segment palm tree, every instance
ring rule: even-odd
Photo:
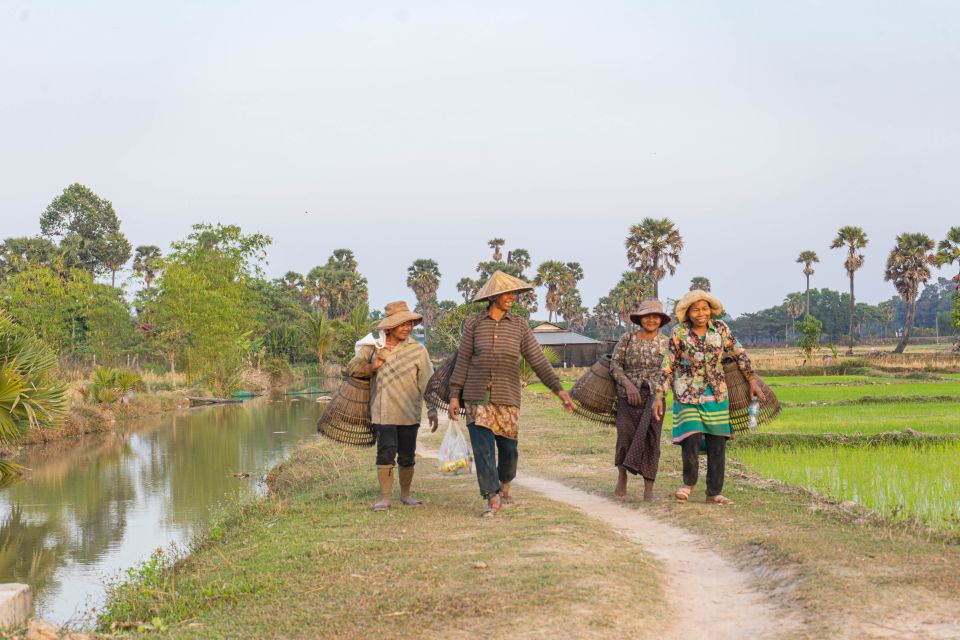
[[[456,286],[457,290],[464,296],[464,302],[469,304],[473,299],[479,289],[480,284],[475,280],[468,277],[463,277],[458,282]]]
[[[883,336],[885,339],[889,326],[890,322],[892,322],[895,316],[895,311],[893,305],[890,301],[884,301],[877,304],[878,318],[883,326]]]
[[[498,262],[502,261],[502,253],[500,249],[505,243],[505,240],[501,238],[494,238],[488,241],[488,245],[493,251],[493,261]]]
[[[680,254],[683,248],[683,240],[673,222],[667,218],[657,219],[646,217],[638,224],[631,226],[625,244],[627,251],[628,264],[640,275],[645,276],[653,283],[653,298],[659,298],[658,284],[665,276],[667,271],[673,275],[680,260]]]
[[[526,249],[518,248],[507,253],[507,263],[519,267],[520,271],[524,271],[532,266],[532,261],[529,253]]]
[[[868,244],[868,237],[862,228],[857,226],[843,226],[838,232],[831,245],[832,249],[846,247],[848,251],[845,266],[850,282],[849,333],[848,355],[853,355],[854,333],[854,311],[855,307],[854,280],[854,274],[864,264],[865,256],[859,251]]]
[[[951,227],[945,239],[940,241],[937,247],[936,260],[937,267],[949,266],[956,262],[960,265],[960,227]],[[960,297],[960,272],[951,279],[954,281],[956,294]]]
[[[711,291],[711,283],[709,279],[705,277],[698,276],[691,279],[690,291],[698,289],[708,292]]]
[[[333,343],[333,339],[337,332],[338,324],[336,320],[329,320],[320,311],[315,311],[307,316],[304,332],[311,349],[317,354],[317,364],[319,367],[321,377],[323,374],[323,360]]]
[[[805,315],[810,315],[810,277],[815,272],[811,265],[815,263],[819,263],[819,258],[814,250],[805,250],[800,253],[796,262],[804,264],[803,272],[806,277],[806,306]]]
[[[548,321],[552,322],[559,307],[562,295],[568,286],[575,284],[574,275],[570,268],[562,262],[551,259],[540,264],[533,282],[534,286],[545,286],[547,290],[545,301],[548,312]]]
[[[431,259],[417,259],[408,269],[407,286],[412,289],[420,305],[424,318],[424,335],[427,336],[435,316],[437,303],[436,298],[436,292],[439,286],[441,275],[437,262]]]
[[[156,277],[156,272],[159,268],[161,263],[161,252],[158,246],[152,245],[139,245],[135,250],[132,266],[134,272],[135,272],[143,278],[146,289],[149,290],[152,282]]]
[[[795,322],[804,312],[805,308],[803,295],[796,293],[790,293],[784,300],[785,309],[788,319]],[[789,337],[788,335],[789,321],[785,327],[785,346],[789,346]]]
[[[61,422],[67,406],[67,386],[54,376],[58,365],[57,355],[37,337],[17,326],[9,316],[0,311],[0,444],[6,448],[17,443],[30,428],[55,427]],[[20,471],[20,467],[5,460],[0,460],[0,480]]]
[[[902,353],[908,343],[916,309],[916,302],[921,284],[927,282],[931,276],[930,266],[936,264],[933,252],[936,243],[924,233],[903,233],[897,236],[895,245],[888,257],[885,273],[885,280],[892,281],[898,292],[906,304],[906,316],[903,333],[893,353]]]

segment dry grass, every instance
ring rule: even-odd
[[[214,535],[177,568],[176,584],[178,603],[149,608],[163,599],[148,590],[133,591],[136,599],[123,609],[147,619],[156,614],[164,620],[170,637],[357,638],[558,638],[656,637],[656,625],[650,623],[666,612],[657,567],[639,546],[627,544],[607,527],[557,503],[531,495],[493,520],[477,518],[480,506],[475,477],[439,478],[431,461],[420,460],[416,487],[428,504],[420,508],[395,508],[381,515],[370,511],[376,487],[371,450],[345,449],[321,440],[301,445],[271,476],[271,482],[284,491],[270,501],[233,511],[214,525]]]

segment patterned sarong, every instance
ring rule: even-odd
[[[717,402],[711,388],[707,387],[702,404],[689,404],[674,402],[673,415],[672,442],[678,444],[692,434],[701,433],[733,438],[734,433],[730,423],[729,410],[729,400]]]

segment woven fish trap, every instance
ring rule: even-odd
[[[449,383],[457,362],[457,354],[456,352],[436,369],[427,383],[424,395],[424,399],[428,407],[439,412],[446,412],[449,407]],[[460,408],[460,415],[465,415],[466,409],[461,397]]]
[[[350,377],[344,381],[328,403],[317,423],[317,429],[320,434],[340,443],[360,447],[370,447],[376,442],[372,428],[370,406],[370,380]]]
[[[737,432],[748,432],[748,408],[752,401],[748,381],[732,359],[725,359],[723,363],[724,374],[728,389],[730,420],[732,428]],[[765,399],[760,402],[760,411],[758,417],[758,425],[767,424],[774,420],[781,412],[781,406],[774,392],[758,375],[754,377],[763,392]]]
[[[575,404],[575,413],[592,421],[603,424],[614,425],[616,420],[616,409],[617,397],[616,384],[609,370],[613,359],[610,355],[604,355],[585,372],[576,382],[569,392]]]

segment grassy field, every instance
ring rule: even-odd
[[[156,618],[154,637],[199,638],[451,638],[504,637],[519,627],[530,630],[526,637],[655,637],[653,620],[666,614],[658,567],[639,545],[627,544],[607,526],[572,509],[532,495],[491,521],[477,518],[481,505],[474,476],[439,478],[434,462],[421,459],[416,485],[427,504],[419,508],[395,508],[384,514],[372,513],[376,483],[371,450],[346,449],[326,441],[314,440],[302,445],[273,475],[272,485],[281,491],[270,501],[228,508],[213,524],[207,538],[197,544],[191,556],[172,567],[161,559],[141,566],[113,588],[110,605],[101,612],[100,624],[103,631],[132,629]]]
[[[640,502],[641,483],[632,480],[627,503],[665,520],[681,524],[703,534],[754,574],[765,590],[800,612],[808,623],[803,637],[872,637],[889,624],[900,625],[924,615],[926,620],[937,620],[940,613],[952,611],[960,584],[960,547],[956,543],[956,532],[936,533],[928,529],[895,522],[873,514],[863,507],[844,506],[766,478],[735,459],[740,447],[731,451],[724,494],[737,501],[730,509],[703,504],[703,481],[689,504],[679,504],[672,500],[672,492],[681,482],[679,451],[665,436],[656,491],[658,501],[652,504]],[[613,464],[614,430],[563,413],[555,399],[541,395],[525,396],[521,424],[520,470],[557,479],[579,488],[610,495],[617,476]]]

